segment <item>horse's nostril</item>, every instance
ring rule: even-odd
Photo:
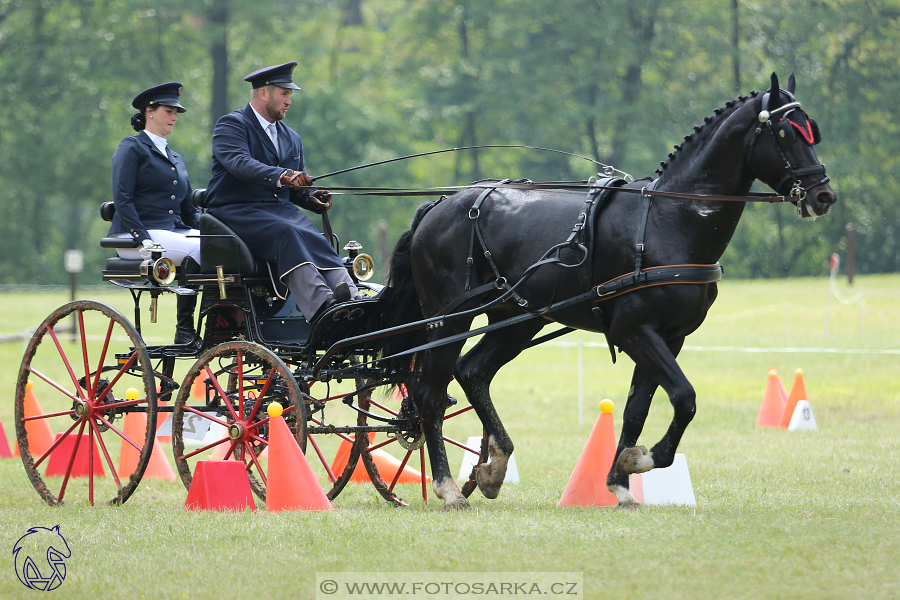
[[[823,191],[816,195],[818,202],[824,205],[828,206],[832,204],[836,201],[836,197],[832,192],[828,191]]]

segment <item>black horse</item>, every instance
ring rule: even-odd
[[[529,270],[551,247],[567,239],[585,206],[584,191],[497,189],[485,196],[485,187],[471,187],[448,198],[419,206],[409,231],[402,235],[393,254],[389,283],[396,293],[395,308],[405,321],[476,308],[497,299],[505,289],[507,298],[485,311],[491,324],[586,293],[585,283],[596,285],[638,270],[670,265],[714,265],[723,253],[736,228],[745,204],[725,197],[746,196],[756,178],[794,201],[802,217],[824,215],[836,199],[812,146],[819,141],[818,128],[794,99],[794,75],[784,91],[773,73],[769,92],[739,97],[707,118],[662,165],[658,180],[632,182],[623,187],[666,193],[713,196],[719,199],[652,196],[616,191],[601,205],[592,233],[590,271],[585,275],[554,262]],[[495,373],[530,344],[536,334],[551,321],[575,328],[606,333],[609,344],[626,353],[635,364],[615,460],[606,482],[622,507],[638,506],[629,489],[629,475],[671,465],[682,435],[695,414],[695,392],[676,361],[686,336],[699,328],[718,292],[715,282],[680,285],[655,285],[575,304],[487,332],[473,349],[460,358],[463,340],[427,349],[394,365],[421,373],[408,387],[423,420],[436,494],[445,501],[445,509],[469,507],[451,475],[441,435],[449,381],[455,376],[484,425],[491,461],[477,467],[476,479],[481,492],[490,499],[498,495],[513,446],[492,404],[489,388]],[[649,450],[636,446],[656,390],[661,385],[674,407],[674,417],[664,437]],[[405,344],[418,344],[468,332],[473,317],[449,319]],[[565,264],[580,263],[585,254],[565,245],[556,256]],[[498,289],[467,297],[463,291],[499,280]],[[526,280],[509,292],[509,287],[527,275]],[[476,218],[480,232],[472,227]]]

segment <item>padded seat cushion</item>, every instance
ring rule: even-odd
[[[131,274],[138,274],[143,260],[130,260],[117,257],[108,258],[106,262],[106,271],[114,273]]]
[[[200,217],[201,247],[201,273],[215,273],[217,266],[221,265],[225,273],[240,274],[246,276],[261,276],[268,277],[268,269],[266,263],[255,258],[245,244],[232,229],[210,214],[204,213]],[[207,236],[225,236],[223,237],[205,237]]]

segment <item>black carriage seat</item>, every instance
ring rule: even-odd
[[[216,273],[216,266],[223,266],[223,273],[239,275],[246,277],[268,277],[268,269],[265,263],[256,259],[245,244],[232,229],[211,215],[205,213],[200,216],[200,227],[201,235],[218,237],[201,237],[201,256],[204,260],[200,271],[205,274]],[[116,256],[107,259],[104,275],[108,277],[135,276],[139,273],[142,259],[130,260]],[[100,245],[105,248],[138,248],[138,242],[130,238],[102,238]],[[115,206],[113,202],[103,202],[100,208],[101,217],[106,221],[111,221],[115,213]],[[192,201],[196,207],[204,208],[205,188],[193,190]]]
[[[114,278],[132,278],[139,277],[140,267],[143,260],[130,260],[116,256],[107,259],[106,266],[103,275],[105,279]],[[138,241],[131,238],[102,238],[100,244],[102,248],[138,248]],[[101,217],[104,221],[111,222],[115,213],[115,206],[113,202],[105,202],[101,204],[100,211]]]
[[[200,219],[201,245],[201,273],[216,273],[217,267],[222,266],[224,273],[239,274],[245,277],[268,277],[268,269],[266,263],[255,258],[247,246],[232,229],[209,213],[202,213]],[[192,203],[199,208],[206,208],[206,191],[204,187],[192,191]]]

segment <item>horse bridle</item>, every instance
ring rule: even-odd
[[[829,181],[824,163],[806,167],[794,168],[783,151],[797,142],[794,127],[800,132],[805,142],[812,146],[820,142],[821,138],[817,124],[807,116],[806,131],[798,124],[787,118],[790,113],[801,108],[801,103],[795,100],[789,92],[782,90],[789,95],[791,101],[771,111],[766,110],[770,93],[762,94],[758,118],[760,123],[748,148],[747,157],[748,164],[754,148],[764,128],[771,133],[777,150],[787,172],[773,188],[777,194],[790,179],[794,182],[788,195],[797,198],[798,211],[802,217],[802,203],[810,190]],[[822,179],[804,188],[799,177],[823,174]],[[780,114],[777,119],[773,118]]]

